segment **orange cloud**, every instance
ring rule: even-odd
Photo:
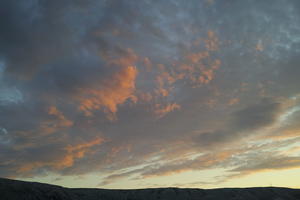
[[[228,101],[228,105],[234,105],[239,103],[240,101],[240,99],[238,98],[233,98]]]
[[[171,103],[166,105],[165,106],[160,104],[156,104],[155,107],[154,113],[160,118],[164,116],[168,113],[181,108],[181,106],[179,104],[175,103]]]
[[[197,86],[210,83],[214,79],[215,75],[215,71],[218,70],[221,64],[221,61],[217,59],[213,59],[210,53],[219,49],[219,41],[217,35],[212,31],[208,31],[208,37],[204,39],[205,49],[207,50],[189,53],[185,55],[183,61],[179,62],[176,67],[177,74],[173,77],[176,77],[178,81],[178,79],[185,79],[189,80]]]
[[[171,70],[168,71],[166,67],[164,65],[160,64],[157,65],[158,74],[155,78],[156,88],[153,92],[152,97],[168,97],[173,88],[172,85],[178,80],[178,76]]]
[[[158,87],[159,88],[161,89],[162,88],[166,85],[172,85],[175,81],[176,83],[177,79],[176,76],[172,73],[168,71],[167,70],[165,66],[161,64],[159,64],[157,65],[158,69],[158,75],[156,77],[155,81]]]
[[[62,168],[69,167],[73,165],[75,159],[82,158],[86,153],[90,152],[90,148],[96,145],[98,145],[104,142],[104,139],[102,138],[96,138],[96,139],[91,141],[75,145],[70,145],[65,148],[67,152],[67,154],[64,159],[61,165],[56,166],[56,168]]]
[[[64,127],[69,127],[73,125],[73,122],[67,119],[62,112],[58,110],[55,106],[51,106],[48,110],[48,114],[51,115],[55,116],[60,120],[57,126]]]
[[[215,78],[215,74],[222,62],[218,59],[212,58],[211,53],[219,49],[219,41],[216,35],[213,31],[208,31],[206,39],[200,38],[197,39],[197,44],[201,45],[206,50],[196,51],[190,52],[185,54],[179,61],[175,60],[169,65],[151,63],[149,58],[143,58],[142,62],[146,67],[145,71],[149,72],[150,71],[155,75],[154,80],[156,87],[154,90],[145,92],[141,91],[138,92],[138,99],[139,99],[145,102],[151,102],[149,101],[159,102],[163,98],[169,97],[174,90],[174,84],[181,80],[183,84],[187,83],[192,85],[192,87],[196,87],[200,86],[204,84],[208,84]],[[166,112],[167,113],[179,108],[181,106],[169,103],[169,105],[164,107],[160,104],[156,104],[154,112],[160,117],[164,116]]]
[[[60,156],[59,154],[57,159],[49,161],[39,161],[27,163],[24,164],[16,170],[17,172],[23,174],[30,173],[30,171],[34,170],[39,168],[48,167],[52,169],[57,169],[55,170],[64,169],[73,166],[74,163],[76,159],[79,159],[85,156],[85,154],[90,153],[92,147],[100,144],[104,142],[104,138],[96,138],[94,140],[77,144],[78,145],[71,145],[67,146],[64,150],[66,151]]]
[[[136,103],[137,99],[135,95],[135,83],[138,72],[137,68],[134,65],[139,59],[132,49],[121,49],[120,52],[121,56],[115,55],[110,52],[100,52],[102,58],[106,61],[107,67],[118,67],[121,69],[116,72],[106,79],[102,81],[99,81],[99,84],[93,87],[89,88],[79,88],[76,98],[79,103],[79,110],[83,112],[87,116],[92,116],[94,111],[102,109],[103,111],[107,113],[107,117],[111,120],[116,119],[116,114],[118,105],[125,103],[129,99]]]
[[[156,88],[155,93],[159,96],[165,97],[169,96],[169,90],[162,87],[157,89]]]
[[[192,62],[190,63],[196,64],[200,62],[202,60],[209,57],[209,55],[208,51],[206,51],[202,52],[193,53],[186,55],[186,57],[187,61]]]
[[[219,42],[218,38],[214,32],[212,31],[208,31],[207,36],[208,34],[208,38],[205,41],[205,46],[207,50],[212,51],[217,51],[219,48]]]
[[[62,112],[58,110],[58,108],[54,106],[50,106],[46,111],[48,115],[53,116],[53,118],[42,121],[41,121],[39,125],[36,129],[24,132],[20,131],[17,133],[22,135],[26,134],[30,135],[35,133],[37,132],[42,136],[49,135],[69,127],[73,126],[74,122],[66,118]]]
[[[198,82],[205,84],[207,84],[212,80],[213,80],[215,72],[219,67],[221,63],[220,60],[215,60],[212,65],[208,68],[206,68],[202,67],[201,70],[201,74],[198,79]]]
[[[79,110],[83,112],[87,116],[91,116],[95,110],[101,110],[107,113],[108,118],[112,120],[116,119],[116,113],[118,109],[118,105],[124,104],[128,99],[136,102],[138,99],[145,102],[149,102],[151,101],[158,102],[163,98],[170,96],[177,81],[182,80],[186,83],[188,82],[192,84],[192,87],[196,87],[205,84],[209,84],[215,77],[216,70],[218,70],[221,64],[220,60],[212,58],[211,53],[219,49],[219,41],[216,35],[213,31],[208,31],[207,38],[198,39],[205,50],[191,52],[184,55],[179,61],[175,61],[169,66],[162,64],[152,63],[148,57],[145,57],[141,59],[130,49],[120,50],[121,57],[118,57],[110,52],[101,52],[101,56],[106,62],[109,67],[113,67],[118,66],[122,68],[120,71],[115,73],[108,79],[98,84],[102,87],[81,88],[76,100],[79,100]],[[149,72],[153,73],[154,77],[153,81],[156,85],[155,89],[150,91],[135,91],[135,84],[137,73],[137,69],[133,66],[138,61],[144,65],[146,69],[141,69],[140,73]],[[168,101],[168,105],[163,106],[159,103],[155,104],[154,112],[159,118],[172,111],[180,108],[179,104],[173,104]]]
[[[149,92],[139,92],[138,95],[139,102],[140,100],[145,102],[149,102],[153,100],[153,97],[151,93]]]
[[[108,115],[109,119],[114,119],[117,111],[117,106],[124,103],[127,99],[131,99],[134,102],[136,102],[137,98],[134,94],[135,90],[135,82],[138,72],[135,66],[129,66],[128,67],[124,67],[119,71],[114,74],[109,78],[102,82],[102,87],[98,88],[84,88],[80,89],[80,95],[77,97],[80,103],[79,110],[83,111],[86,116],[91,116],[94,110],[103,109]]]

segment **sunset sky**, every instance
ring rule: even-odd
[[[233,187],[278,186],[300,188],[300,0],[0,0],[0,177],[48,183],[71,187],[127,188],[170,187],[198,187],[202,188]]]

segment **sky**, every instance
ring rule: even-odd
[[[0,0],[0,177],[41,182],[73,187],[119,188],[180,187],[197,187],[202,188],[276,186],[300,188],[300,0],[292,0],[98,0]]]

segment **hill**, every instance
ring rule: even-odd
[[[129,190],[90,189],[70,188],[66,188],[59,186],[33,182],[27,182],[0,178],[0,199],[3,200],[300,200],[300,190],[298,189],[281,188],[273,187],[247,188],[232,188],[210,189],[192,189],[170,188],[139,189]]]

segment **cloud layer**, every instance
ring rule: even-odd
[[[105,1],[33,0],[27,1],[1,0],[0,8],[0,177],[33,178],[49,176],[64,178],[68,176],[85,176],[93,173],[99,176],[98,185],[110,187],[120,180],[132,181],[137,185],[142,181],[148,185],[154,177],[167,177],[186,172],[218,169],[224,172],[218,183],[229,181],[237,177],[264,171],[298,168],[300,151],[296,147],[299,141],[300,81],[299,61],[300,43],[300,3],[296,0],[289,0],[201,1],[192,0],[187,2],[177,0],[155,1],[129,1],[117,0]],[[206,181],[198,179],[189,181],[203,185]]]

